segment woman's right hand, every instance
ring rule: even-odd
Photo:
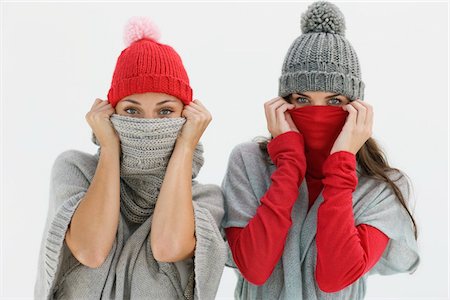
[[[281,97],[277,97],[267,102],[264,105],[267,122],[267,127],[273,138],[277,137],[277,136],[286,132],[291,131],[299,132],[294,123],[290,115],[287,111],[296,107],[292,104],[288,103],[286,100]]]
[[[119,137],[110,120],[110,116],[116,111],[107,100],[102,100],[98,98],[94,102],[90,111],[86,113],[85,117],[88,123],[92,129],[101,147],[106,147],[108,146],[117,147],[120,145],[120,141]]]

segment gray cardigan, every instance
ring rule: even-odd
[[[157,262],[153,257],[148,243],[152,215],[143,224],[129,224],[121,213],[115,241],[111,250],[104,263],[98,268],[89,268],[77,261],[65,243],[64,237],[73,214],[87,190],[94,175],[98,161],[98,156],[75,150],[69,150],[60,154],[56,159],[52,168],[50,187],[50,196],[47,219],[41,243],[35,289],[35,299],[67,298],[74,299],[178,299],[191,298],[193,293],[194,299],[211,299],[215,297],[226,260],[226,243],[219,228],[224,213],[222,192],[218,186],[200,184],[193,180],[193,199],[195,222],[196,245],[193,262],[193,272],[189,272],[194,277],[193,286],[182,287],[180,275],[174,263]]]
[[[288,234],[283,253],[273,272],[264,285],[256,286],[244,279],[235,264],[229,249],[227,266],[234,268],[238,278],[235,294],[236,299],[350,299],[354,300],[363,299],[366,292],[366,279],[371,274],[385,275],[404,272],[413,272],[418,267],[419,261],[418,247],[414,236],[412,224],[408,215],[386,183],[358,175],[358,185],[353,194],[353,208],[355,225],[368,224],[381,230],[391,239],[381,258],[371,270],[358,280],[343,290],[333,293],[327,293],[320,290],[315,280],[316,248],[315,239],[318,208],[323,201],[321,192],[308,213],[308,194],[306,180],[301,183],[299,196],[292,210],[292,226]],[[225,199],[225,214],[222,227],[244,227],[255,214],[261,198],[270,186],[270,176],[276,167],[268,162],[266,157],[256,142],[248,142],[236,146],[231,153],[227,170],[222,186]],[[395,172],[388,176],[393,179],[399,179],[396,183],[406,199],[410,197],[406,177]],[[358,163],[357,169],[361,170]]]

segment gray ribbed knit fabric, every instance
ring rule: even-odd
[[[291,45],[285,57],[282,68],[282,73],[279,79],[279,96],[284,97],[293,93],[311,91],[322,91],[339,93],[346,96],[352,101],[358,99],[364,100],[364,84],[361,78],[361,73],[357,55],[349,41],[345,37],[345,23],[343,14],[333,3],[319,1],[311,4],[301,18],[301,25],[302,33]]]
[[[235,299],[244,299],[273,300],[277,299],[316,300],[360,300],[365,298],[367,277],[372,274],[385,275],[415,271],[419,263],[419,254],[410,217],[397,199],[395,194],[386,183],[358,174],[358,184],[353,194],[353,211],[356,225],[367,224],[377,228],[391,238],[382,256],[372,269],[362,277],[339,292],[327,293],[320,290],[315,279],[315,271],[317,250],[315,240],[318,208],[324,200],[321,192],[308,212],[308,189],[306,180],[303,181],[299,189],[299,195],[292,210],[292,225],[288,233],[282,256],[264,285],[256,286],[245,280],[237,268],[229,248],[227,266],[234,268],[238,278],[235,290]],[[262,198],[271,185],[271,176],[277,166],[267,163],[267,158],[256,142],[248,142],[236,146],[231,153],[227,170],[222,186],[225,200],[225,214],[222,227],[245,227],[256,213]],[[397,172],[390,172],[389,176],[399,187],[406,200],[410,195],[406,176]],[[362,168],[357,162],[357,170]]]
[[[64,239],[68,226],[77,207],[87,191],[94,176],[98,162],[101,149],[94,155],[75,150],[65,151],[56,158],[51,174],[49,207],[40,249],[37,275],[34,294],[35,299],[214,299],[219,284],[226,258],[226,244],[219,226],[223,216],[223,198],[220,188],[214,185],[204,185],[193,180],[192,187],[196,242],[194,257],[181,262],[173,263],[158,262],[154,259],[149,242],[153,208],[161,178],[171,154],[177,133],[184,121],[179,119],[148,120],[119,116],[112,116],[111,121],[121,137],[121,210],[116,237],[111,250],[103,265],[95,269],[84,266],[73,256]],[[193,163],[193,178],[196,176],[203,162],[201,146],[198,146]],[[182,285],[183,269],[188,269],[186,273],[186,283]]]
[[[124,214],[131,222],[138,223],[142,223],[149,217],[153,210],[158,196],[160,187],[163,181],[167,165],[171,155],[179,132],[186,120],[185,118],[170,118],[154,119],[138,118],[113,114],[110,119],[114,127],[120,138],[122,154],[121,155],[121,161],[120,176],[124,184],[121,189],[121,209]],[[193,168],[193,178],[196,177],[204,162],[203,157],[203,147],[200,142],[194,151]],[[92,140],[95,144],[99,145],[93,133]],[[132,194],[128,194],[127,191],[132,191]],[[97,150],[100,154],[101,147]],[[128,190],[125,186],[129,186]]]

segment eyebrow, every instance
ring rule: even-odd
[[[157,105],[161,105],[168,102],[175,102],[177,101],[170,99],[166,99],[168,100],[164,100],[157,103]],[[133,103],[137,105],[141,105],[138,101],[131,99],[125,99],[122,101],[127,101]]]
[[[333,94],[325,97],[326,99],[342,95],[339,93],[335,93],[337,94]],[[301,93],[295,93],[301,96],[303,96],[307,98],[311,98],[309,96]]]
[[[311,98],[309,96],[301,93],[295,93],[295,94],[306,97],[307,98]]]
[[[168,100],[164,100],[157,103],[157,105],[161,105],[166,103],[169,102],[176,102],[176,100],[172,99],[166,99]]]
[[[125,99],[122,101],[127,101],[133,103],[137,105],[141,105],[139,102],[131,99]]]
[[[326,99],[338,96],[342,95],[339,93],[338,93],[325,97]]]

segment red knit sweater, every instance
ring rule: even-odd
[[[234,260],[244,278],[255,285],[262,285],[270,276],[282,255],[288,232],[292,224],[291,215],[292,208],[298,196],[300,186],[306,175],[309,193],[309,208],[313,204],[321,190],[324,200],[318,209],[316,241],[317,251],[316,280],[320,289],[326,292],[333,292],[341,290],[361,277],[378,261],[387,245],[389,238],[375,227],[364,224],[355,227],[352,206],[352,193],[357,186],[356,165],[356,158],[353,153],[345,151],[335,152],[326,159],[322,167],[324,177],[321,181],[310,178],[306,173],[306,162],[303,136],[297,132],[289,131],[274,138],[268,145],[268,152],[277,168],[271,176],[271,185],[262,198],[255,215],[244,228],[236,227],[224,228]]]

